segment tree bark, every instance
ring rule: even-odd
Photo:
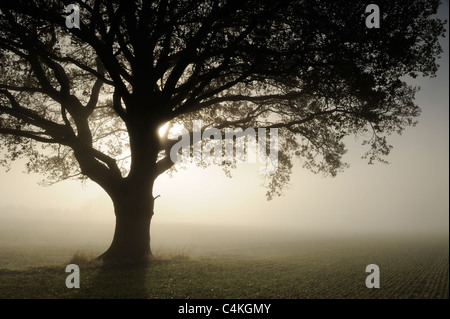
[[[150,245],[150,225],[154,207],[154,198],[152,193],[154,182],[157,176],[156,171],[157,165],[156,163],[158,151],[158,141],[155,128],[150,128],[145,125],[141,126],[137,125],[133,128],[129,128],[129,132],[131,155],[132,160],[129,175],[124,178],[114,187],[114,191],[109,194],[113,202],[116,219],[116,223],[114,235],[111,245],[107,251],[98,258],[106,261],[138,263],[148,261],[152,255]]]
[[[153,215],[154,201],[151,190],[133,181],[125,180],[119,192],[111,197],[113,202],[116,219],[115,231],[112,242],[108,250],[97,258],[105,261],[120,262],[139,263],[148,261],[152,255],[150,245],[150,227],[151,219]]]

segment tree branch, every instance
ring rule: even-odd
[[[19,137],[28,138],[30,138],[36,141],[44,143],[53,144],[57,144],[62,142],[51,138],[47,138],[40,136],[46,134],[45,132],[25,131],[17,129],[5,128],[1,128],[0,126],[0,134],[11,135]]]
[[[100,92],[101,89],[103,85],[103,81],[101,79],[97,78],[92,88],[90,98],[88,102],[85,107],[88,116],[92,113],[97,105],[98,99]],[[97,58],[96,61],[97,67],[97,71],[101,74],[103,75],[105,70],[102,64],[100,59]]]

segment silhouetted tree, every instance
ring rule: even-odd
[[[444,34],[443,22],[433,17],[439,5],[438,1],[421,0],[409,1],[377,0],[380,11],[380,28],[366,28],[366,1],[280,0],[193,0],[125,1],[87,0],[79,1],[80,27],[67,28],[65,7],[73,1],[39,0],[1,1],[0,30],[0,134],[4,166],[21,157],[28,157],[27,170],[46,174],[49,183],[70,178],[90,179],[102,187],[113,200],[116,218],[116,228],[111,246],[101,257],[106,260],[139,260],[151,255],[149,230],[154,206],[152,191],[155,179],[174,165],[169,156],[170,150],[176,141],[169,139],[167,132],[161,137],[157,130],[166,123],[181,123],[192,133],[192,120],[201,119],[204,127],[229,128],[279,128],[279,169],[267,182],[267,197],[278,195],[289,180],[293,157],[301,157],[306,168],[333,176],[347,165],[341,160],[345,150],[343,137],[354,134],[365,136],[368,162],[385,159],[391,148],[385,137],[415,123],[421,109],[413,103],[416,90],[401,80],[405,76],[433,76],[437,70],[436,57],[442,52],[437,39]],[[222,163],[227,173],[236,164]]]

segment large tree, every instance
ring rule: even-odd
[[[363,136],[369,162],[383,160],[392,148],[385,137],[415,123],[421,109],[413,102],[416,90],[404,82],[404,76],[433,76],[437,70],[436,57],[442,52],[437,39],[444,34],[443,22],[433,17],[439,5],[438,1],[421,0],[407,1],[378,0],[380,15],[380,28],[367,28],[366,1],[282,0],[192,0],[127,1],[87,0],[79,1],[80,25],[70,28],[65,9],[72,1],[42,0],[1,1],[0,28],[0,136],[4,166],[18,158],[27,157],[27,170],[46,174],[49,183],[70,178],[90,179],[102,187],[112,199],[117,222],[111,247],[100,257],[106,260],[142,260],[150,255],[150,225],[154,204],[152,191],[155,179],[161,174],[176,167],[170,157],[170,151],[176,140],[169,139],[169,133],[158,134],[158,128],[167,123],[171,126],[181,124],[193,135],[192,120],[201,120],[205,128],[278,128],[279,165],[275,174],[267,176],[268,198],[279,194],[288,181],[295,157],[300,157],[306,168],[333,176],[348,165],[341,160],[346,150],[342,139],[349,135]],[[221,162],[227,173],[237,163]]]

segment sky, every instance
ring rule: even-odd
[[[334,178],[326,178],[303,169],[299,160],[295,163],[290,185],[283,195],[267,202],[265,195],[266,189],[261,186],[262,181],[256,164],[244,164],[233,172],[233,178],[227,178],[220,167],[210,167],[206,169],[194,167],[179,172],[171,178],[165,175],[158,177],[153,194],[161,196],[156,200],[155,215],[152,220],[152,229],[164,224],[177,223],[211,225],[249,226],[259,228],[268,228],[300,233],[385,234],[420,233],[449,233],[449,51],[447,30],[446,38],[441,41],[444,51],[439,62],[441,66],[436,78],[407,80],[411,84],[419,85],[421,89],[416,96],[416,102],[423,109],[417,127],[407,128],[402,136],[391,136],[394,148],[388,158],[389,165],[380,164],[368,165],[361,157],[365,150],[354,137],[347,138],[348,153],[343,157],[351,166]],[[0,222],[6,218],[16,220],[18,225],[32,221],[56,220],[65,223],[80,221],[108,225],[114,225],[114,215],[110,200],[104,191],[91,182],[83,185],[75,181],[65,181],[49,187],[38,186],[40,176],[23,174],[24,162],[16,162],[9,172],[0,171]],[[439,14],[448,20],[448,1],[445,1]]]

